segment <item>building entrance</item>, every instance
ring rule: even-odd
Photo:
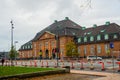
[[[46,59],[49,59],[49,51],[50,50],[46,49],[45,54]]]

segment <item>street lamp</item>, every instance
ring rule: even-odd
[[[13,25],[13,21],[12,20],[10,21],[11,25],[11,54],[13,54],[13,29],[14,29]],[[13,62],[11,60],[11,65],[13,65]]]
[[[56,42],[56,48],[57,60],[57,68],[59,66],[58,61],[58,54],[59,50],[58,45],[59,47],[58,39],[59,41],[59,36],[57,35],[55,36]]]
[[[16,44],[19,42],[17,41],[14,42],[15,52],[16,50]],[[16,52],[15,54],[15,61],[16,59]]]

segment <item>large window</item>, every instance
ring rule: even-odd
[[[85,56],[87,52],[87,47],[85,45],[84,47],[84,52]]]
[[[97,35],[97,40],[101,40],[101,35]]]
[[[48,42],[45,42],[45,47],[48,48]]]
[[[40,44],[40,49],[42,49],[42,45],[43,46],[41,42]]]
[[[101,46],[99,45],[97,45],[97,53],[101,53]]]
[[[108,55],[110,53],[109,44],[105,44],[105,51]]]
[[[94,55],[95,50],[94,49],[94,45],[91,45],[90,50],[91,48],[90,53],[92,55]]]
[[[78,47],[78,52],[80,55],[80,47]]]
[[[87,42],[87,37],[84,37],[84,42]]]
[[[30,45],[28,45],[28,49],[30,49]]]
[[[106,40],[109,38],[108,34],[105,34],[104,37],[105,41]]]
[[[82,42],[81,41],[81,38],[78,38],[78,43]]]
[[[92,35],[90,38],[90,41],[94,41],[94,37]]]

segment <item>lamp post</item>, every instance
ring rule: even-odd
[[[56,41],[56,48],[57,60],[57,68],[59,66],[58,61],[58,54],[59,50],[58,49],[59,43],[58,42],[59,38],[57,34],[55,37]]]
[[[16,50],[16,44],[19,42],[17,41],[14,42],[15,52]],[[16,52],[15,54],[15,61],[16,59]]]
[[[11,54],[13,54],[13,29],[14,29],[13,25],[13,21],[12,20],[10,21],[11,25]],[[11,65],[13,65],[12,59],[11,61]]]

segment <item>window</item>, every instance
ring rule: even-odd
[[[105,34],[104,37],[105,41],[106,40],[109,38],[108,34]]]
[[[76,33],[72,32],[73,35],[76,35],[74,34]]]
[[[105,29],[100,31],[101,33],[105,32]]]
[[[31,47],[32,49],[32,45],[31,43]]]
[[[105,44],[105,51],[107,54],[110,53],[109,44]]]
[[[25,49],[23,45],[22,49]]]
[[[84,47],[84,54],[88,53],[87,52],[87,49],[85,45]]]
[[[90,41],[94,41],[94,37],[92,35],[90,38]]]
[[[97,40],[101,40],[101,35],[98,35],[97,38]]]
[[[78,43],[82,42],[81,41],[81,38],[78,38]]]
[[[25,49],[27,49],[27,45],[26,44]]]
[[[45,42],[45,47],[48,48],[48,42]]]
[[[80,55],[80,47],[78,47],[78,52]]]
[[[28,45],[28,49],[30,49],[30,45]]]
[[[101,46],[99,45],[97,45],[97,53],[101,53]]]
[[[34,43],[34,47],[36,50],[36,43]]]
[[[89,35],[93,32],[89,32],[87,34]]]
[[[117,34],[114,34],[113,37],[114,39],[118,38]]]
[[[94,51],[95,53],[94,49],[94,45],[91,45],[91,50],[90,51],[91,55],[94,55]]]
[[[84,42],[87,42],[87,37],[84,37]]]
[[[51,43],[52,48],[53,47],[55,46],[55,42],[53,40]],[[61,42],[60,40],[60,44],[64,44]]]

